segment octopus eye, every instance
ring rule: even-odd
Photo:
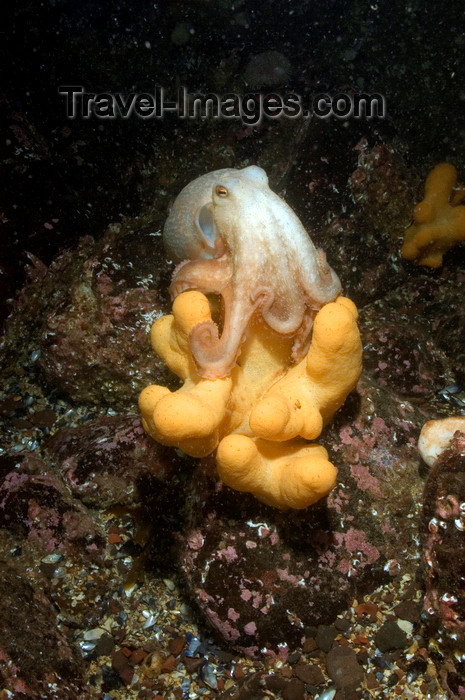
[[[228,190],[223,186],[218,186],[215,188],[215,192],[218,197],[225,198],[229,195]]]

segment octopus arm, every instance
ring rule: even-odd
[[[300,282],[307,301],[307,306],[316,311],[320,309],[324,304],[334,301],[341,293],[342,289],[341,283],[338,277],[329,265],[324,251],[320,248],[315,250],[315,255],[307,260],[312,260],[313,265],[311,265],[307,268],[301,269]]]
[[[206,259],[194,261],[186,261],[177,266],[174,272],[172,282],[169,289],[172,298],[189,289],[196,289],[205,294],[211,293],[218,294],[222,294],[222,290],[230,283],[232,276],[232,264],[229,255],[223,255],[222,257],[213,259]]]
[[[305,314],[305,306],[301,295],[296,295],[291,298],[279,296],[270,289],[264,291],[265,298],[270,297],[264,303],[262,307],[261,312],[263,319],[273,330],[283,335],[289,335],[294,334],[301,325]]]
[[[221,336],[219,336],[217,324],[211,322],[201,323],[192,329],[189,339],[191,350],[200,376],[210,379],[216,379],[228,376],[234,366],[247,330],[251,318],[263,301],[262,297],[257,297],[253,302],[247,294],[234,295],[232,283],[221,292],[224,304],[224,322]]]

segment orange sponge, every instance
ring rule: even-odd
[[[196,324],[212,321],[208,298],[196,290],[180,294],[174,301],[173,314],[157,320],[152,329],[152,346],[166,363],[183,381],[183,386],[175,392],[154,384],[143,390],[139,398],[144,428],[153,438],[163,444],[176,446],[193,457],[207,456],[217,448],[218,473],[225,483],[235,489],[252,493],[261,501],[279,508],[305,508],[329,493],[335,483],[337,472],[323,447],[305,443],[302,438],[315,439],[354,387],[361,373],[361,346],[355,305],[344,297],[324,306],[316,315],[310,348],[306,357],[298,365],[291,366],[292,339],[275,332],[259,320],[250,323],[237,363],[228,377],[209,380],[198,375],[189,344],[189,335]]]
[[[254,435],[274,441],[284,441],[300,436],[309,440],[317,438],[326,422],[332,417],[355,386],[361,374],[362,347],[357,322],[357,308],[348,298],[339,297],[336,301],[325,305],[316,316],[313,328],[312,342],[306,358],[288,371],[285,376],[272,386],[252,410],[250,416],[250,426]]]
[[[328,454],[322,446],[315,444],[308,445],[303,442],[281,443],[274,443],[241,435],[234,434],[223,438],[218,447],[216,460],[219,475],[223,482],[235,490],[253,493],[257,499],[267,504],[284,510],[289,508],[302,509],[307,507],[328,494],[336,484],[337,470],[328,459]]]
[[[168,367],[184,380],[183,387],[174,393],[162,386],[152,385],[144,389],[139,396],[139,407],[142,413],[144,429],[158,442],[179,447],[189,455],[197,457],[205,456],[214,450],[219,440],[219,427],[225,415],[232,388],[232,378],[205,380],[198,375],[189,348],[188,336],[193,327],[198,323],[211,320],[210,309],[207,298],[199,292],[191,291],[178,296],[173,303],[173,314],[159,318],[153,325],[151,332],[152,344],[155,350],[164,360]]]
[[[406,231],[403,245],[401,251],[403,257],[408,260],[413,260],[419,264],[434,268],[439,267],[442,263],[444,253],[456,244],[465,240],[465,206],[460,204],[465,196],[465,188],[456,189],[453,193],[457,180],[457,171],[453,165],[446,163],[441,163],[434,168],[427,177],[425,185],[425,198],[415,207],[413,216],[414,222]]]

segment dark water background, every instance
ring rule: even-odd
[[[283,53],[293,66],[278,89],[308,96],[322,90],[365,90],[379,92],[386,96],[388,115],[382,126],[385,134],[396,135],[407,143],[411,160],[428,164],[452,156],[459,162],[464,152],[465,63],[464,2],[384,2],[325,0],[306,2],[270,1],[209,2],[205,0],[118,3],[34,0],[8,4],[8,16],[1,29],[2,80],[1,127],[2,221],[0,231],[0,299],[4,302],[22,285],[28,251],[48,264],[62,246],[72,247],[82,234],[100,235],[108,223],[137,212],[150,200],[151,187],[162,186],[151,163],[155,154],[169,153],[172,142],[197,131],[201,138],[211,139],[215,123],[205,135],[198,123],[179,123],[178,119],[148,120],[133,118],[128,120],[66,119],[64,99],[57,91],[61,84],[77,84],[95,92],[152,92],[156,84],[171,90],[185,84],[190,91],[245,92],[244,75],[251,57],[270,49]],[[174,43],[173,32],[181,24],[190,33],[184,44]],[[3,302],[0,317],[4,319],[8,308]],[[260,132],[252,130],[252,141]],[[181,163],[172,162],[174,171]]]

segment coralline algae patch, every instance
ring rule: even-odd
[[[425,325],[412,323],[410,319],[403,321],[395,311],[383,308],[381,314],[376,315],[376,305],[362,319],[362,333],[364,341],[364,369],[375,378],[379,385],[388,389],[397,395],[412,399],[427,398],[435,392],[438,383],[451,383],[453,378],[445,354],[432,343],[430,332]]]
[[[89,553],[93,546],[101,546],[101,542],[91,517],[80,503],[72,500],[60,480],[51,472],[43,461],[32,455],[27,455],[24,459],[20,456],[13,462],[2,459],[2,469],[12,469],[4,474],[0,487],[0,528],[5,528],[15,535],[23,550],[34,550],[43,554],[53,552],[76,552],[84,541]]]
[[[193,525],[179,551],[180,561],[188,587],[219,634],[243,652],[252,656],[263,654],[279,655],[281,647],[294,648],[304,641],[306,627],[331,622],[337,613],[348,605],[356,590],[362,591],[385,579],[385,558],[374,543],[365,522],[356,515],[342,516],[340,506],[341,500],[337,488],[326,503],[303,512],[283,514],[263,506],[258,507],[249,496],[239,495],[225,488],[213,490],[204,502],[201,495],[207,493],[205,483],[200,473],[196,481],[200,500],[194,498],[195,508],[190,515]]]
[[[65,429],[58,432],[46,443],[46,451],[50,458],[56,462],[61,476],[74,495],[90,506],[108,507],[117,504],[127,506],[139,503],[141,491],[145,494],[147,502],[158,493],[165,483],[174,480],[183,460],[172,450],[160,446],[154,447],[153,442],[142,429],[140,416],[130,414],[125,416],[110,416],[87,422],[84,426]]]
[[[444,638],[461,649],[465,649],[465,597],[463,591],[465,568],[464,548],[465,544],[465,434],[457,430],[448,449],[444,450],[434,464],[425,484],[423,516],[421,529],[424,553],[427,594],[423,605],[432,626],[439,628]]]

